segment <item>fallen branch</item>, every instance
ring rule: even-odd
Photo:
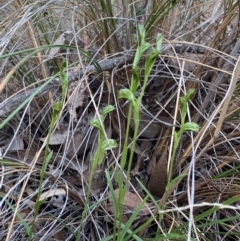
[[[37,91],[40,87],[33,88],[28,90],[24,90],[23,92],[16,94],[15,94],[1,103],[0,104],[0,116],[2,117],[6,116],[14,110],[22,103],[36,92],[38,92],[33,96],[36,97],[40,97],[49,92],[55,90],[61,86],[59,77],[57,77],[39,91]],[[133,56],[131,55],[125,55],[123,56],[117,57],[110,59],[105,59],[98,62],[101,71],[108,71],[114,69],[114,68],[123,66],[133,61]],[[81,70],[69,73],[68,77],[69,83],[73,82],[78,80],[84,76],[95,72],[99,73],[99,69],[98,71],[95,65],[89,65],[85,70]]]
[[[51,91],[55,90],[60,87],[60,82],[59,77],[57,77],[44,87],[40,90],[38,89],[42,86],[26,90],[25,88],[22,92],[13,95],[1,103],[0,104],[0,117],[5,117],[31,96],[33,95],[38,98]],[[102,60],[97,63],[102,71],[108,71],[114,69],[114,68],[123,66],[133,61],[133,57],[134,51],[130,51],[132,52],[125,53],[123,56],[107,59]],[[95,72],[99,73],[99,70],[93,65],[89,65],[85,70],[81,70],[74,72],[69,73],[68,79],[70,83],[78,80],[84,76]],[[176,52],[204,52],[203,50],[199,50],[198,48],[189,46],[174,46]],[[163,49],[162,54],[168,52],[169,48],[174,47],[172,46],[167,46],[167,48]]]

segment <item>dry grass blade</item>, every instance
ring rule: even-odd
[[[227,110],[228,110],[231,99],[232,99],[233,93],[236,87],[236,85],[240,75],[240,57],[239,57],[234,69],[232,77],[230,84],[229,89],[226,94],[226,97],[222,100],[221,105],[218,106],[218,108],[215,113],[219,113],[218,112],[221,108],[221,113],[215,130],[214,135],[211,139],[205,146],[197,156],[196,159],[197,161],[202,155],[202,154],[206,152],[206,151],[214,142],[219,136],[222,126],[223,122],[226,117]]]

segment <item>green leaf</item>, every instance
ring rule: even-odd
[[[106,117],[108,113],[113,112],[111,111],[115,110],[115,107],[112,105],[108,105],[104,107],[101,113],[102,120]]]
[[[158,33],[156,39],[156,49],[160,52],[162,48],[162,45],[163,37],[161,33]]]
[[[112,150],[112,149],[117,147],[118,146],[116,141],[113,139],[107,139],[109,140],[104,140],[101,145],[101,151],[105,151],[104,152],[108,150]]]
[[[54,113],[59,113],[61,110],[62,106],[61,102],[55,102],[53,106]]]
[[[53,151],[51,151],[46,157],[43,163],[43,165],[41,169],[40,175],[41,179],[42,180],[46,172],[47,166],[53,155]]]
[[[183,109],[184,108],[185,109],[187,103],[192,97],[195,91],[196,90],[192,88],[188,90],[185,96],[184,96],[180,98],[180,103]]]
[[[34,208],[34,212],[37,213],[38,213],[38,212],[43,204],[44,204],[47,198],[44,198],[46,199],[36,201]]]
[[[174,134],[174,145],[173,152],[176,150],[179,145],[180,139],[181,139],[180,136],[181,132],[179,132],[175,131]]]
[[[94,119],[90,120],[90,125],[100,130],[101,132],[102,130],[102,126],[100,122],[97,118],[92,118]]]
[[[61,62],[60,71],[60,79],[63,91],[64,89],[64,92],[68,84],[68,79],[67,75],[64,71],[64,70],[66,67],[66,59],[65,59]]]
[[[190,131],[199,132],[199,125],[197,123],[191,122],[187,122],[183,124],[182,127],[183,132]]]
[[[179,140],[179,134],[176,130],[174,133],[174,143],[178,142]]]
[[[135,102],[133,93],[128,89],[121,89],[118,94],[118,99],[126,99],[132,102],[132,103],[135,107]]]
[[[152,69],[156,59],[159,53],[160,52],[156,49],[154,49],[147,57],[145,64],[145,78],[149,78],[148,77]]]
[[[135,107],[137,108],[134,108],[134,113],[133,111],[134,115],[134,120],[135,128],[139,125],[140,121],[139,114],[140,116],[139,112],[140,114],[139,108]],[[139,103],[140,102],[138,99],[136,103]],[[138,104],[135,106],[140,106]]]
[[[145,39],[146,33],[145,29],[143,25],[139,24],[138,27],[139,34],[140,40],[140,45],[143,45],[145,43]]]
[[[186,96],[187,97],[185,97],[187,102],[191,99],[195,91],[196,90],[192,88],[188,90]]]
[[[138,64],[144,52],[151,47],[151,44],[146,42],[145,42],[139,46],[136,51],[133,63],[133,69],[138,66]]]
[[[180,180],[188,175],[187,173],[182,173],[184,174],[181,174],[172,180],[166,187],[166,191],[167,191],[176,183]]]
[[[140,70],[138,66],[135,66],[132,70],[132,74],[131,89],[131,90],[134,95],[138,87],[140,79]]]
[[[141,57],[143,53],[151,47],[151,44],[147,42],[144,43],[144,44],[140,46],[140,49]]]
[[[139,46],[136,50],[134,59],[133,64],[133,69],[136,68],[140,60],[142,53],[141,54],[141,49]]]
[[[63,71],[66,67],[66,59],[63,59],[61,63],[60,70],[62,74]]]
[[[186,104],[187,103],[186,98],[185,96],[181,97],[180,98],[180,103],[182,109]]]
[[[24,227],[30,239],[31,235],[31,229],[27,222],[25,220],[27,219],[23,217],[20,215],[22,214],[17,211],[16,214],[17,217],[21,223]],[[9,202],[7,198],[5,199],[5,203],[9,206],[13,213],[15,211],[15,207]],[[3,198],[5,197],[0,193],[0,197]]]
[[[146,195],[146,196],[142,201],[140,204],[133,213],[125,224],[121,224],[122,228],[119,238],[119,240],[123,240],[127,233],[129,233],[131,237],[130,239],[126,239],[129,240],[136,240],[141,241],[142,239],[134,234],[131,230],[131,226],[137,217],[138,216],[140,215],[141,209],[143,209],[144,205],[147,203],[148,195]]]
[[[182,96],[184,97],[180,97],[181,114],[181,123],[182,125],[185,121],[186,116],[187,112],[187,103],[186,96]]]

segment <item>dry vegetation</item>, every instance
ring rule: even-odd
[[[239,0],[180,0],[122,1],[97,0],[89,1],[45,1],[3,0],[0,7],[0,140],[1,148],[0,171],[0,240],[12,241],[23,240],[77,240],[205,240],[240,240],[239,207],[240,192],[240,144],[239,84],[240,64],[240,33]],[[156,47],[156,37],[159,32],[163,37],[162,49],[147,80],[139,112],[139,129],[136,128],[130,101],[117,98],[121,89],[131,87],[134,56],[139,43],[138,24],[143,24],[146,31],[146,39],[152,46],[141,58],[138,65],[140,72],[140,82],[134,98],[140,97],[146,68],[145,62],[150,51]],[[175,151],[176,140],[173,136],[181,130],[183,109],[179,103],[192,87],[196,91],[188,102],[185,122],[197,123],[200,128],[198,132],[184,131]]]

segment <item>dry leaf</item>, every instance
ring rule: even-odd
[[[49,142],[50,145],[58,145],[63,144],[66,138],[69,131],[68,132],[68,127],[67,125],[65,126],[61,126],[61,129],[57,130],[55,130],[53,134],[51,136]],[[43,142],[45,141],[46,137],[44,138],[39,138],[39,140]]]
[[[162,125],[154,120],[153,119],[142,112],[140,114],[140,118],[139,129],[138,133],[141,133],[140,136],[150,139],[152,139],[156,138],[159,134],[161,130],[162,126]],[[132,128],[134,128],[134,122],[132,118],[131,123]],[[151,121],[151,123],[148,127],[148,125]]]
[[[148,182],[148,188],[151,194],[159,198],[163,198],[162,197],[165,192],[165,189],[167,184],[168,174],[167,176],[168,157],[167,147],[165,147],[164,151],[161,157],[154,168],[154,165],[151,169],[149,168],[148,172],[152,171],[150,178]]]
[[[68,238],[67,237],[65,234],[64,229],[63,229],[59,231],[58,230],[55,234],[54,232],[53,238],[54,236],[54,240],[63,241],[64,241]]]
[[[173,57],[169,59],[169,65],[170,65],[178,69],[182,67],[183,65],[183,60],[184,59],[185,61],[184,68],[185,71],[192,72],[197,66],[201,59],[203,55],[201,54],[197,54],[185,52],[185,53],[181,54],[183,55],[178,57],[182,58],[184,58],[182,59],[173,58]]]
[[[71,189],[69,186],[67,189],[65,185],[64,185],[61,187],[69,193],[69,197],[70,197],[77,202],[80,207],[84,208],[86,206],[83,202],[83,201],[80,196],[78,192],[77,193],[75,189]]]
[[[97,129],[93,129],[93,130],[90,134],[89,132],[90,138],[88,135],[89,128],[88,121],[86,124],[82,123],[81,122],[81,127],[79,126],[74,132],[74,133],[68,129],[68,125],[61,125],[61,129],[59,130],[55,130],[53,134],[51,135],[49,144],[54,145],[58,145],[63,144],[65,150],[66,150],[68,159],[73,157],[73,156],[81,154],[86,149],[93,143],[95,138],[97,134]],[[46,137],[42,138],[38,138],[43,142],[44,142],[46,138]]]
[[[140,146],[136,144],[134,150],[137,155],[137,160],[138,160],[133,169],[131,172],[131,173],[133,176],[138,174],[139,172],[139,170],[142,165],[144,161],[149,160],[149,157],[148,152],[150,151],[151,147],[151,142],[149,141],[142,141]]]
[[[32,165],[33,160],[38,152],[38,150],[34,149],[30,149],[28,150],[21,150],[16,152],[16,151],[9,152],[5,157],[5,158],[12,159],[15,161],[22,163],[21,162],[29,166]],[[63,158],[58,152],[57,156],[54,152],[51,160],[50,161],[48,166],[51,167],[51,164],[53,160],[57,162],[61,162],[63,166],[70,168],[77,171],[81,170],[81,172],[85,171],[88,167],[88,164],[79,160],[70,160],[67,158],[65,156],[63,160]],[[45,156],[44,152],[41,152],[37,160],[38,165],[39,164],[42,164]],[[51,173],[51,170],[48,172]]]
[[[67,95],[68,100],[67,105],[68,111],[71,117],[76,121],[77,121],[77,117],[76,108],[81,107],[85,98],[84,91],[85,93],[85,86],[86,88],[85,80],[81,80],[81,82],[77,81],[70,83],[68,88]]]
[[[14,139],[11,143],[10,147],[7,149],[10,151],[14,151],[23,150],[24,148],[24,143],[22,138],[18,137]]]
[[[128,212],[130,211],[132,212],[136,210],[141,204],[143,202],[141,198],[136,194],[129,191],[126,191],[124,198],[124,209],[125,213],[127,210]],[[139,214],[141,215],[145,215],[149,214],[149,209],[155,208],[150,204],[149,203],[145,203],[141,209]],[[118,198],[119,190],[120,189],[117,189],[113,192],[115,192],[116,198]],[[112,201],[110,198],[110,203],[112,203]]]
[[[135,146],[135,147],[134,151],[137,155],[142,156],[145,158],[149,157],[148,156],[148,154],[143,150],[142,149],[137,143]],[[129,146],[129,149],[131,149],[131,146]]]
[[[51,197],[57,195],[65,195],[66,193],[66,191],[65,190],[61,188],[56,188],[58,189],[52,189],[41,194],[39,198],[39,201],[41,201],[49,197]]]
[[[82,183],[81,178],[71,174],[72,175],[63,175],[62,177],[66,180],[73,185],[82,185]]]
[[[84,127],[86,128],[79,129],[74,132],[73,137],[71,134],[69,137],[64,143],[64,149],[66,149],[68,158],[71,158],[76,155],[82,154],[84,151],[86,149],[93,144],[94,140],[96,137],[98,131],[96,130],[98,129],[93,129],[92,134],[91,132],[90,136],[91,137],[87,136],[89,126]]]
[[[28,165],[31,165],[33,160],[38,152],[38,150],[34,149],[27,149],[29,150],[12,151],[8,153],[5,157],[5,158],[14,159],[15,161],[22,162]],[[44,152],[41,152],[37,161],[37,163],[42,164],[44,159]]]
[[[64,44],[65,40],[65,33],[62,33],[53,43],[52,45],[60,45]],[[55,47],[50,49],[48,54],[47,55],[48,58],[51,59],[59,52],[60,48],[61,47]]]
[[[74,33],[73,31],[67,30],[69,31],[65,31],[64,34],[65,42],[63,43],[67,44],[76,46],[74,45],[76,44],[81,48],[85,49],[87,48],[87,44],[79,37],[75,34]]]
[[[153,155],[152,156],[148,163],[147,168],[147,173],[150,177],[151,176],[156,166],[156,157],[157,156]]]
[[[84,41],[80,38],[77,35],[75,39],[74,37],[74,33],[73,32],[68,30],[61,34],[52,44],[52,45],[56,45],[69,44],[69,45],[77,43],[77,45],[81,48],[82,48],[86,49],[86,45]],[[51,59],[59,52],[61,47],[55,47],[50,49],[47,55],[48,58]]]
[[[93,176],[91,187],[91,191],[96,194],[97,194],[101,191],[107,187],[107,183],[104,177],[105,177],[104,172],[101,168],[96,168],[95,172]],[[86,186],[86,191],[88,189],[91,169],[89,168],[85,170],[83,174],[84,176],[84,182],[86,183],[85,188]]]

